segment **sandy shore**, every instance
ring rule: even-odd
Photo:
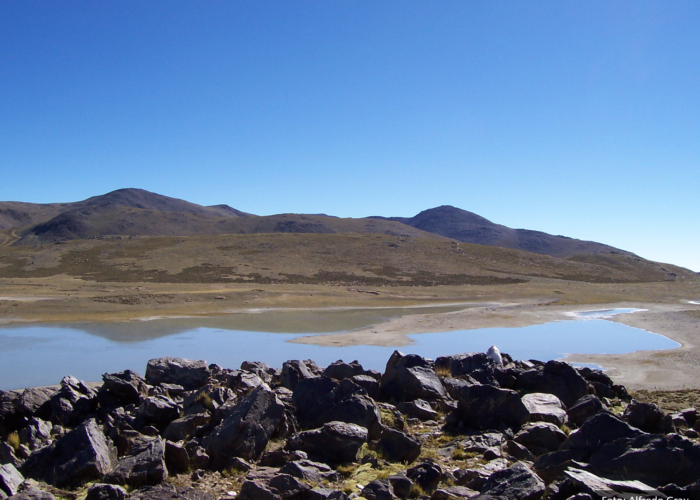
[[[623,303],[587,305],[578,307],[542,305],[536,301],[524,301],[470,308],[459,312],[402,317],[393,319],[385,323],[352,332],[301,337],[291,342],[327,346],[371,345],[384,346],[404,346],[414,342],[407,336],[414,334],[498,327],[519,327],[571,319],[570,312],[596,309],[633,308],[647,310],[614,316],[608,319],[665,336],[680,343],[681,348],[659,351],[640,351],[622,355],[571,355],[566,359],[573,362],[594,363],[604,367],[616,381],[632,389],[671,390],[700,388],[700,307],[693,304],[669,304]],[[698,314],[688,314],[693,310]]]

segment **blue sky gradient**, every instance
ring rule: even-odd
[[[679,0],[672,2],[548,1],[295,1],[69,1],[3,0],[0,9],[0,199],[36,202],[75,201],[123,187],[136,187],[206,205],[225,203],[241,210],[262,215],[284,212],[325,213],[341,216],[411,216],[427,208],[448,204],[472,211],[498,223],[603,242],[655,259],[700,270],[700,2]]]

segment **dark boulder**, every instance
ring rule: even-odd
[[[207,492],[187,487],[180,487],[170,484],[165,483],[157,486],[146,487],[138,490],[132,493],[129,500],[216,500],[213,496]]]
[[[90,419],[85,422],[50,445],[33,453],[22,466],[21,470],[25,476],[59,486],[74,486],[89,481],[99,480],[105,474],[111,470],[116,461],[116,449],[108,438],[107,439],[94,419]]]
[[[371,482],[364,487],[360,495],[368,500],[392,500],[396,498],[394,494],[392,485],[390,481],[385,479],[385,480],[378,479]]]
[[[321,428],[298,433],[290,437],[288,444],[291,449],[304,451],[311,457],[331,464],[352,462],[356,460],[360,449],[367,440],[368,436],[367,429],[358,425],[339,422],[325,423]]]
[[[111,374],[102,374],[103,384],[97,393],[105,394],[119,402],[122,406],[130,404],[134,404],[138,405],[142,398],[148,397],[148,386],[145,379],[135,372],[128,370]]]
[[[406,476],[404,472],[401,473],[392,475],[388,477],[393,489],[395,495],[400,498],[404,499],[409,497],[411,494],[414,482]]]
[[[120,486],[110,484],[96,483],[89,487],[85,500],[127,500],[129,496],[126,490]]]
[[[308,459],[308,455],[304,452],[297,450],[292,451],[280,449],[265,452],[260,459],[259,466],[266,467],[282,467],[286,464],[301,460],[305,460]]]
[[[428,402],[421,399],[418,399],[414,401],[399,403],[396,408],[402,413],[410,417],[414,417],[424,421],[433,420],[437,419],[438,413],[432,408]]]
[[[51,411],[51,405],[50,400],[57,390],[49,388],[40,387],[25,389],[16,401],[17,410],[25,416],[34,416],[46,420],[50,419]]]
[[[291,360],[283,363],[280,379],[283,386],[293,391],[300,381],[320,376],[320,370],[316,364],[311,360]]]
[[[602,498],[665,498],[664,494],[639,481],[633,480],[622,480],[618,481],[597,476],[588,471],[582,470],[571,466],[565,473],[565,482],[560,489],[569,493],[576,491],[577,498]]]
[[[478,492],[463,486],[449,486],[437,489],[431,495],[431,500],[456,500],[469,498],[473,498],[479,495]]]
[[[208,412],[203,413],[197,413],[188,415],[170,422],[163,433],[163,438],[172,441],[179,441],[184,440],[192,434],[199,427],[207,424],[210,422],[211,418]]]
[[[681,486],[685,486],[700,479],[700,444],[676,434],[661,435],[644,434],[614,441],[608,443],[591,455],[590,463],[594,473],[613,479],[634,479],[655,487],[671,483]]]
[[[496,364],[494,360],[485,353],[477,352],[470,352],[461,354],[438,357],[435,362],[435,366],[436,370],[445,371],[449,372],[453,378],[467,375],[479,383],[498,386],[497,373],[502,368]]]
[[[284,414],[284,406],[277,398],[275,393],[265,386],[261,386],[243,398],[233,409],[230,413],[204,440],[204,445],[215,469],[226,467],[230,457],[239,457],[249,460],[260,458],[268,442],[279,426]]]
[[[531,421],[537,421],[548,422],[560,426],[567,422],[567,413],[563,404],[559,398],[552,394],[540,393],[525,394],[521,399],[523,403],[529,412]]]
[[[418,484],[423,490],[430,491],[435,489],[444,477],[444,473],[441,467],[437,464],[431,461],[426,461],[406,470],[406,476],[414,482]]]
[[[507,389],[501,389],[493,386],[477,384],[473,385],[464,384],[456,388],[455,393],[458,404],[457,410],[453,413],[463,426],[481,429],[498,429],[502,427],[518,428],[529,420],[530,415],[517,392]]]
[[[303,480],[312,485],[317,485],[325,481],[334,482],[339,479],[339,475],[328,466],[322,463],[304,459],[288,462],[278,471],[282,474],[286,474]]]
[[[564,471],[571,466],[578,466],[580,462],[587,459],[588,453],[584,450],[568,449],[566,450],[561,450],[542,455],[535,461],[533,466],[538,475],[548,484],[552,483],[563,475]]]
[[[555,395],[568,407],[572,406],[576,401],[588,393],[588,385],[585,379],[568,363],[560,361],[549,361],[542,367],[538,367],[534,369],[524,372],[518,379],[515,386],[516,390],[526,393],[546,393]]]
[[[465,451],[470,452],[482,453],[489,449],[496,448],[500,448],[504,443],[506,438],[505,438],[504,434],[497,432],[486,432],[488,433],[477,434],[466,438],[459,443],[460,447]]]
[[[204,360],[190,360],[182,358],[163,357],[148,361],[146,371],[145,378],[148,383],[152,385],[158,385],[163,383],[180,385],[186,390],[194,390],[198,389],[206,384],[211,374],[211,372]]]
[[[537,500],[543,496],[546,488],[544,482],[526,465],[522,462],[517,462],[508,468],[494,473],[490,476],[483,488],[481,489],[481,493],[496,497],[506,498],[510,500]]]
[[[144,437],[133,441],[128,455],[121,457],[113,470],[104,476],[103,481],[110,484],[127,485],[131,487],[138,487],[150,485],[157,485],[166,479],[168,474],[165,459],[165,443],[160,437],[148,438]]]
[[[589,455],[594,453],[599,450],[602,446],[613,441],[624,438],[633,438],[641,435],[645,435],[645,433],[633,427],[607,412],[601,412],[588,420],[579,430],[572,432],[565,442],[561,446],[562,450],[570,449],[582,451]]]
[[[186,447],[179,443],[175,443],[170,441],[165,441],[165,456],[164,454],[167,470],[175,474],[187,472],[190,466],[189,457]]]
[[[24,482],[24,478],[20,472],[11,464],[7,464],[0,466],[0,493],[4,492],[4,495],[11,496],[16,494],[20,485]]]
[[[567,435],[556,425],[546,422],[536,422],[525,425],[514,437],[513,440],[518,443],[524,446],[536,456],[557,451],[563,442],[567,440]]]
[[[98,402],[96,393],[83,382],[71,376],[67,376],[62,379],[61,384],[61,388],[51,397],[50,402],[52,414],[52,421],[66,427],[71,427],[77,425],[89,415],[96,411]]]
[[[665,416],[663,411],[656,404],[650,403],[644,403],[633,399],[626,408],[622,418],[631,425],[645,432],[652,433],[661,432],[662,428],[662,424]]]
[[[380,438],[378,442],[378,446],[389,461],[411,463],[417,459],[421,452],[421,441],[407,433],[388,427],[382,427]]]
[[[182,407],[166,396],[160,395],[146,398],[140,406],[137,412],[137,416],[141,418],[145,423],[165,427],[172,421],[178,418],[182,411]]]
[[[379,381],[375,378],[371,376],[367,375],[355,375],[351,380],[356,384],[364,389],[367,393],[367,395],[374,399],[378,399],[379,395]]]
[[[446,392],[439,378],[434,370],[434,363],[414,354],[405,355],[398,351],[394,351],[388,362],[383,376],[380,381],[380,393],[386,400],[399,402],[419,399],[432,400],[442,399],[446,397]]]
[[[316,487],[305,493],[305,500],[348,500],[349,497],[342,491],[334,490],[320,487]]]
[[[575,402],[567,411],[569,423],[577,427],[581,427],[587,420],[603,410],[603,404],[597,396],[591,394],[584,396]]]
[[[271,383],[277,374],[277,371],[265,363],[259,362],[244,361],[241,365],[241,370],[245,371],[250,372],[256,375],[266,383]]]
[[[53,495],[45,491],[37,489],[38,488],[30,488],[24,489],[15,495],[8,497],[8,500],[56,500]]]
[[[11,464],[15,466],[15,467],[19,467],[20,461],[15,454],[14,448],[8,444],[4,442],[0,442],[0,465]]]
[[[269,486],[272,491],[277,492],[278,496],[283,499],[296,499],[302,497],[305,493],[311,489],[311,486],[304,481],[296,477],[286,474],[281,473],[270,479]]]
[[[21,426],[23,414],[17,409],[17,401],[20,397],[14,392],[10,392],[0,391],[0,436],[5,436],[11,432],[16,430]]]
[[[356,360],[350,363],[346,363],[341,360],[335,362],[330,364],[323,372],[323,376],[329,377],[337,380],[341,380],[364,374],[364,370],[360,363]]]

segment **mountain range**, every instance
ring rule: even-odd
[[[306,233],[329,234],[354,233],[430,238],[446,238],[463,242],[513,249],[562,258],[569,258],[576,255],[633,254],[601,243],[586,241],[524,229],[514,229],[494,223],[476,214],[448,205],[426,210],[411,218],[395,217],[340,218],[321,214],[283,214],[267,216],[258,216],[235,209],[227,205],[204,206],[138,189],[127,188],[73,203],[36,204],[19,202],[0,202],[0,229],[8,234],[7,242],[16,245],[34,245],[115,235],[130,236],[187,236],[265,233]]]

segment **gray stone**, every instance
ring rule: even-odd
[[[1,466],[0,467],[0,491],[4,491],[5,495],[11,496],[16,494],[19,487],[25,479],[20,472],[11,464],[6,464]]]
[[[186,390],[194,390],[198,389],[206,384],[211,373],[205,361],[201,360],[190,360],[182,358],[163,357],[155,359],[149,360],[146,371],[145,378],[148,383],[152,385],[157,385],[163,383],[180,385]]]
[[[163,433],[163,438],[172,441],[177,441],[186,440],[195,430],[197,428],[210,422],[211,416],[207,413],[194,413],[172,421],[167,427]]]
[[[439,465],[430,461],[426,461],[406,470],[406,476],[413,481],[421,486],[422,490],[431,490],[435,489],[444,476],[443,471]]]
[[[536,456],[557,451],[561,445],[567,439],[567,435],[558,427],[552,423],[544,422],[535,422],[526,425],[514,436],[513,440],[518,443],[524,446]]]
[[[442,399],[446,398],[446,392],[439,378],[434,371],[434,363],[414,354],[405,355],[398,351],[394,351],[388,362],[383,376],[380,381],[380,394],[389,400],[399,402],[420,399],[431,400]]]
[[[567,411],[569,423],[577,427],[581,427],[587,420],[603,410],[603,404],[597,396],[591,394],[584,396],[574,403]]]
[[[435,362],[436,369],[448,370],[453,378],[467,375],[477,382],[483,384],[498,386],[499,384],[496,377],[496,372],[500,369],[493,359],[486,354],[481,352],[471,352],[467,353],[438,357]]]
[[[281,374],[281,384],[285,387],[291,390],[294,390],[298,382],[311,378],[316,377],[320,375],[320,371],[314,362],[310,360],[290,360],[283,363]]]
[[[148,485],[157,485],[166,479],[168,474],[165,458],[165,445],[163,440],[158,437],[153,439],[144,438],[134,442],[128,454],[120,459],[112,471],[104,476],[103,481],[110,484],[127,485],[131,487],[140,487]]]
[[[0,465],[9,464],[19,467],[21,461],[16,457],[14,448],[8,444],[4,442],[0,442]]]
[[[25,389],[16,402],[17,409],[26,416],[35,416],[47,420],[50,416],[51,409],[50,406],[50,399],[57,390],[50,388],[41,387]]]
[[[587,494],[594,498],[598,498],[602,496],[613,498],[629,498],[642,495],[646,498],[664,498],[665,496],[658,491],[639,481],[633,480],[625,480],[617,481],[599,477],[587,471],[571,467],[564,473],[572,485],[582,494]]]
[[[170,441],[166,441],[165,446],[165,460],[168,471],[174,473],[183,473],[188,471],[190,465],[188,453],[185,447],[179,443],[175,443]]]
[[[357,360],[353,361],[350,363],[346,363],[340,360],[331,364],[324,370],[323,375],[337,380],[341,380],[364,374],[364,369]]]
[[[413,485],[413,481],[410,479],[403,472],[401,473],[389,476],[388,479],[392,486],[394,493],[397,497],[405,499],[409,497],[412,491]]]
[[[322,461],[327,461],[331,463],[343,463],[355,461],[362,445],[367,441],[368,433],[367,429],[358,425],[339,422],[325,423],[321,428],[295,434],[288,440],[288,444],[291,449],[305,451],[312,458],[318,458]]]
[[[187,487],[179,487],[165,483],[160,485],[142,488],[132,493],[129,500],[215,500],[215,497],[206,492]]]
[[[622,421],[610,413],[605,412],[601,412],[586,421],[585,423],[579,430],[572,432],[565,442],[561,446],[561,450],[571,449],[575,449],[583,451],[589,455],[595,452],[602,446],[607,443],[623,438],[631,438],[646,434],[644,432]]]
[[[660,432],[665,414],[656,404],[650,403],[643,403],[633,399],[626,408],[622,418],[631,425],[643,431],[651,433]]]
[[[401,412],[411,417],[414,417],[424,421],[434,420],[438,417],[438,413],[434,410],[432,408],[428,402],[420,399],[415,400],[415,401],[399,403],[396,408]]]
[[[90,414],[95,412],[97,407],[97,394],[83,382],[71,376],[65,376],[61,382],[61,389],[55,393],[50,399],[50,403],[52,415],[52,421],[66,427],[71,427],[77,425],[82,421]]]
[[[389,461],[396,462],[400,462],[411,463],[417,459],[421,452],[421,442],[416,438],[402,431],[388,427],[383,427],[381,431],[380,437],[378,445]]]
[[[568,363],[560,361],[549,361],[542,367],[538,367],[524,373],[518,378],[515,388],[520,391],[527,393],[546,393],[555,395],[568,407],[572,406],[576,401],[588,393],[588,385],[585,379]]]
[[[109,484],[96,483],[89,487],[85,500],[127,500],[129,496],[126,490],[120,486]]]
[[[25,476],[59,486],[74,486],[89,481],[98,480],[111,469],[116,461],[116,449],[108,438],[107,439],[94,419],[89,419],[80,426],[65,435],[50,445],[33,453],[22,466],[21,470]]]
[[[325,480],[332,482],[336,482],[339,478],[338,474],[325,464],[308,460],[302,459],[285,464],[279,472],[283,474],[287,474],[306,481],[313,485],[317,485]]]
[[[145,379],[135,372],[128,370],[111,374],[102,374],[103,384],[99,391],[101,393],[106,393],[117,400],[123,405],[134,404],[139,405],[141,398],[148,397],[148,386]]]
[[[229,415],[218,425],[204,441],[204,446],[215,468],[227,467],[228,458],[235,456],[250,460],[256,460],[260,458],[268,442],[279,426],[284,414],[284,406],[277,398],[276,394],[266,386],[260,386],[241,400],[239,404],[235,406]]]
[[[548,422],[560,426],[567,422],[567,415],[566,410],[562,402],[554,394],[538,393],[531,393],[523,396],[521,400],[530,413],[530,420]]]
[[[486,494],[493,496],[506,498],[510,500],[536,500],[542,497],[545,492],[545,484],[529,467],[522,462],[517,462],[510,467],[501,471],[496,472],[491,475],[480,492]]]
[[[30,488],[22,491],[8,498],[8,500],[56,500],[53,495],[45,491],[34,488]]]
[[[431,500],[454,500],[468,498],[473,498],[479,495],[479,492],[463,486],[447,486],[447,487],[436,489],[431,496]]]
[[[392,484],[387,480],[380,480],[378,479],[371,482],[364,487],[360,495],[368,500],[392,500],[396,498],[394,494]]]
[[[529,420],[530,415],[517,392],[509,389],[501,389],[493,386],[477,384],[471,385],[465,384],[455,388],[455,392],[458,405],[455,415],[461,421],[462,425],[479,429],[498,429],[504,426],[511,428],[518,428]]]

